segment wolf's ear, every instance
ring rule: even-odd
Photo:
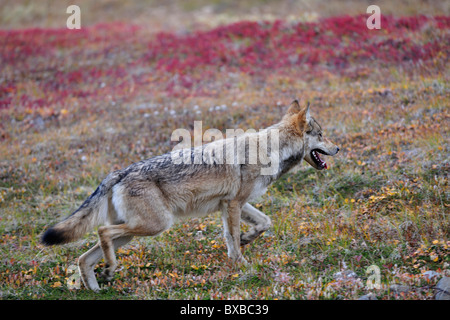
[[[290,105],[288,109],[287,114],[296,114],[301,111],[301,108],[299,104],[298,100],[294,100]]]
[[[305,116],[307,120],[308,121],[309,121],[311,117],[310,116],[310,103],[308,100],[305,112]]]
[[[299,116],[303,118],[304,121],[309,121],[310,119],[310,104],[311,103],[307,102],[307,105],[299,110]]]
[[[309,113],[310,108],[310,104],[311,103],[307,102],[307,105],[303,108],[301,110],[298,114],[298,125],[302,132],[303,131],[309,131],[309,130],[310,124],[309,126],[310,118],[310,111]]]

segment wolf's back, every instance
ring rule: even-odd
[[[69,216],[46,231],[41,238],[41,242],[45,245],[54,245],[67,243],[77,240],[97,226],[103,224],[107,221],[108,203],[108,194],[113,186],[121,180],[123,176],[121,169],[108,175],[97,188],[84,202],[78,209]]]

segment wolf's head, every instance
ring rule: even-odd
[[[291,104],[285,117],[289,120],[290,124],[294,126],[296,131],[303,137],[304,147],[304,160],[310,164],[313,167],[318,170],[326,169],[328,164],[321,158],[320,154],[324,155],[333,156],[339,151],[339,148],[329,140],[323,136],[322,129],[318,123],[310,114],[309,102],[304,108],[300,106],[297,100],[294,100]]]

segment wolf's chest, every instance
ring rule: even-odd
[[[248,201],[254,201],[256,200],[267,192],[268,184],[262,179],[258,179],[255,183],[253,188],[248,198]]]

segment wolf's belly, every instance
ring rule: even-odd
[[[221,204],[222,198],[216,198],[212,199],[195,199],[194,201],[184,204],[186,205],[178,206],[174,212],[174,217],[180,218],[203,217],[207,215],[221,210]]]

